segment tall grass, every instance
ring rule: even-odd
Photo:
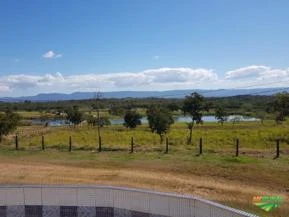
[[[275,148],[275,140],[281,138],[282,146],[281,148],[288,151],[289,147],[287,144],[289,140],[289,126],[288,122],[281,125],[277,125],[270,121],[266,121],[263,125],[258,122],[247,122],[235,124],[227,123],[223,127],[216,123],[205,123],[204,125],[194,127],[193,132],[193,145],[187,145],[188,130],[185,123],[181,123],[173,124],[167,135],[171,151],[184,151],[197,149],[199,142],[199,137],[203,139],[204,152],[208,152],[212,153],[233,152],[235,145],[235,139],[238,138],[240,142],[240,150],[252,153],[257,151],[262,152],[274,152]],[[41,148],[41,131],[45,133],[45,144],[46,148],[51,148],[61,150],[68,150],[69,136],[72,136],[73,150],[96,150],[98,146],[98,138],[97,129],[86,126],[78,127],[52,127],[44,131],[44,127],[38,125],[37,127],[19,128],[18,130],[23,132],[19,137],[19,142],[20,148],[30,150]],[[164,149],[164,144],[160,144],[160,139],[158,135],[151,132],[147,125],[142,125],[133,130],[130,130],[121,125],[114,125],[101,128],[101,135],[104,150],[111,151],[128,151],[130,146],[130,139],[134,136],[135,150],[148,152],[155,151],[160,151]],[[6,139],[2,145],[13,148],[15,142],[13,136]],[[39,133],[31,133],[38,129]]]

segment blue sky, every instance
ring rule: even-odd
[[[208,89],[238,87],[264,84],[264,86],[273,81],[275,86],[289,84],[283,81],[289,80],[289,0],[244,0],[240,1],[224,0],[212,1],[158,0],[146,0],[98,1],[60,0],[40,1],[2,0],[0,6],[0,96],[10,96],[31,95],[43,92],[106,91],[117,90],[158,90],[203,88]],[[278,81],[284,82],[278,85]]]

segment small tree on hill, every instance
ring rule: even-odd
[[[147,110],[147,116],[149,124],[149,126],[151,130],[151,132],[157,133],[160,137],[160,144],[161,142],[162,144],[164,135],[167,133],[170,127],[170,125],[174,123],[174,121],[170,112],[166,109],[158,107],[154,107]]]
[[[75,126],[81,123],[83,119],[83,113],[79,111],[78,106],[73,106],[73,108],[69,109],[67,112],[67,120],[68,120]]]
[[[0,142],[2,142],[2,139],[4,135],[7,135],[12,132],[17,128],[17,124],[18,125],[21,118],[20,117],[17,113],[12,112],[11,110],[8,110],[4,113],[6,114],[0,114]]]
[[[124,116],[124,126],[131,129],[138,127],[136,126],[141,124],[141,115],[136,112],[136,111],[129,110],[127,111],[126,112]]]
[[[217,106],[215,110],[215,117],[218,121],[223,127],[223,123],[227,120],[227,114],[224,109],[225,108],[221,106]]]

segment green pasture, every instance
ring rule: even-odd
[[[247,152],[248,154],[261,153],[271,153],[275,151],[276,140],[280,138],[281,144],[281,152],[289,151],[289,125],[287,121],[281,125],[277,125],[272,121],[267,121],[262,124],[259,122],[243,122],[234,124],[230,123],[225,123],[223,127],[217,123],[206,123],[203,125],[195,126],[193,130],[193,145],[188,145],[186,141],[189,132],[185,123],[181,123],[173,124],[167,135],[169,142],[169,148],[170,152],[191,152],[198,150],[199,141],[202,136],[204,153],[233,153],[235,148],[235,140],[239,138],[240,153]],[[69,137],[72,136],[72,142],[73,150],[96,150],[98,146],[98,137],[97,128],[92,128],[85,125],[80,127],[50,127],[46,128],[42,126],[34,126],[27,128],[20,127],[17,129],[20,149],[30,150],[31,149],[37,149],[41,147],[41,136],[44,135],[45,143],[45,148],[49,149],[64,150],[68,149]],[[144,152],[163,151],[165,144],[160,144],[160,139],[159,135],[152,133],[147,125],[142,125],[132,130],[128,129],[121,125],[113,125],[101,128],[102,147],[104,151],[125,151],[129,150],[132,136],[134,139],[135,152]],[[12,135],[8,138],[4,139],[2,146],[13,149],[15,145],[15,140]]]

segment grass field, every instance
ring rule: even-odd
[[[164,154],[164,144],[160,144],[158,136],[151,133],[147,126],[141,126],[132,131],[126,129],[122,126],[112,126],[101,129],[103,141],[103,152],[97,153],[97,130],[84,126],[80,128],[56,128],[32,127],[22,127],[18,129],[20,151],[14,151],[14,137],[10,136],[4,139],[0,147],[1,183],[31,183],[60,184],[64,183],[83,184],[108,184],[150,189],[196,195],[234,207],[252,212],[262,216],[277,216],[285,217],[289,216],[289,145],[281,141],[281,155],[279,159],[273,160],[275,153],[275,138],[281,138],[288,139],[289,123],[281,125],[276,125],[268,120],[263,126],[259,123],[239,123],[234,126],[230,123],[222,127],[217,124],[207,123],[194,129],[193,136],[193,145],[186,145],[186,139],[188,132],[185,124],[174,124],[168,135],[170,145],[168,154]],[[252,197],[259,195],[282,195],[285,199],[285,203],[279,208],[269,213],[265,213],[253,204]],[[240,138],[240,157],[234,157],[234,138]],[[203,137],[204,152],[203,156],[197,156],[199,137]],[[130,136],[134,136],[135,146],[135,153],[129,154]],[[45,133],[45,151],[41,151],[41,134]],[[68,152],[68,137],[72,135],[72,153]]]

